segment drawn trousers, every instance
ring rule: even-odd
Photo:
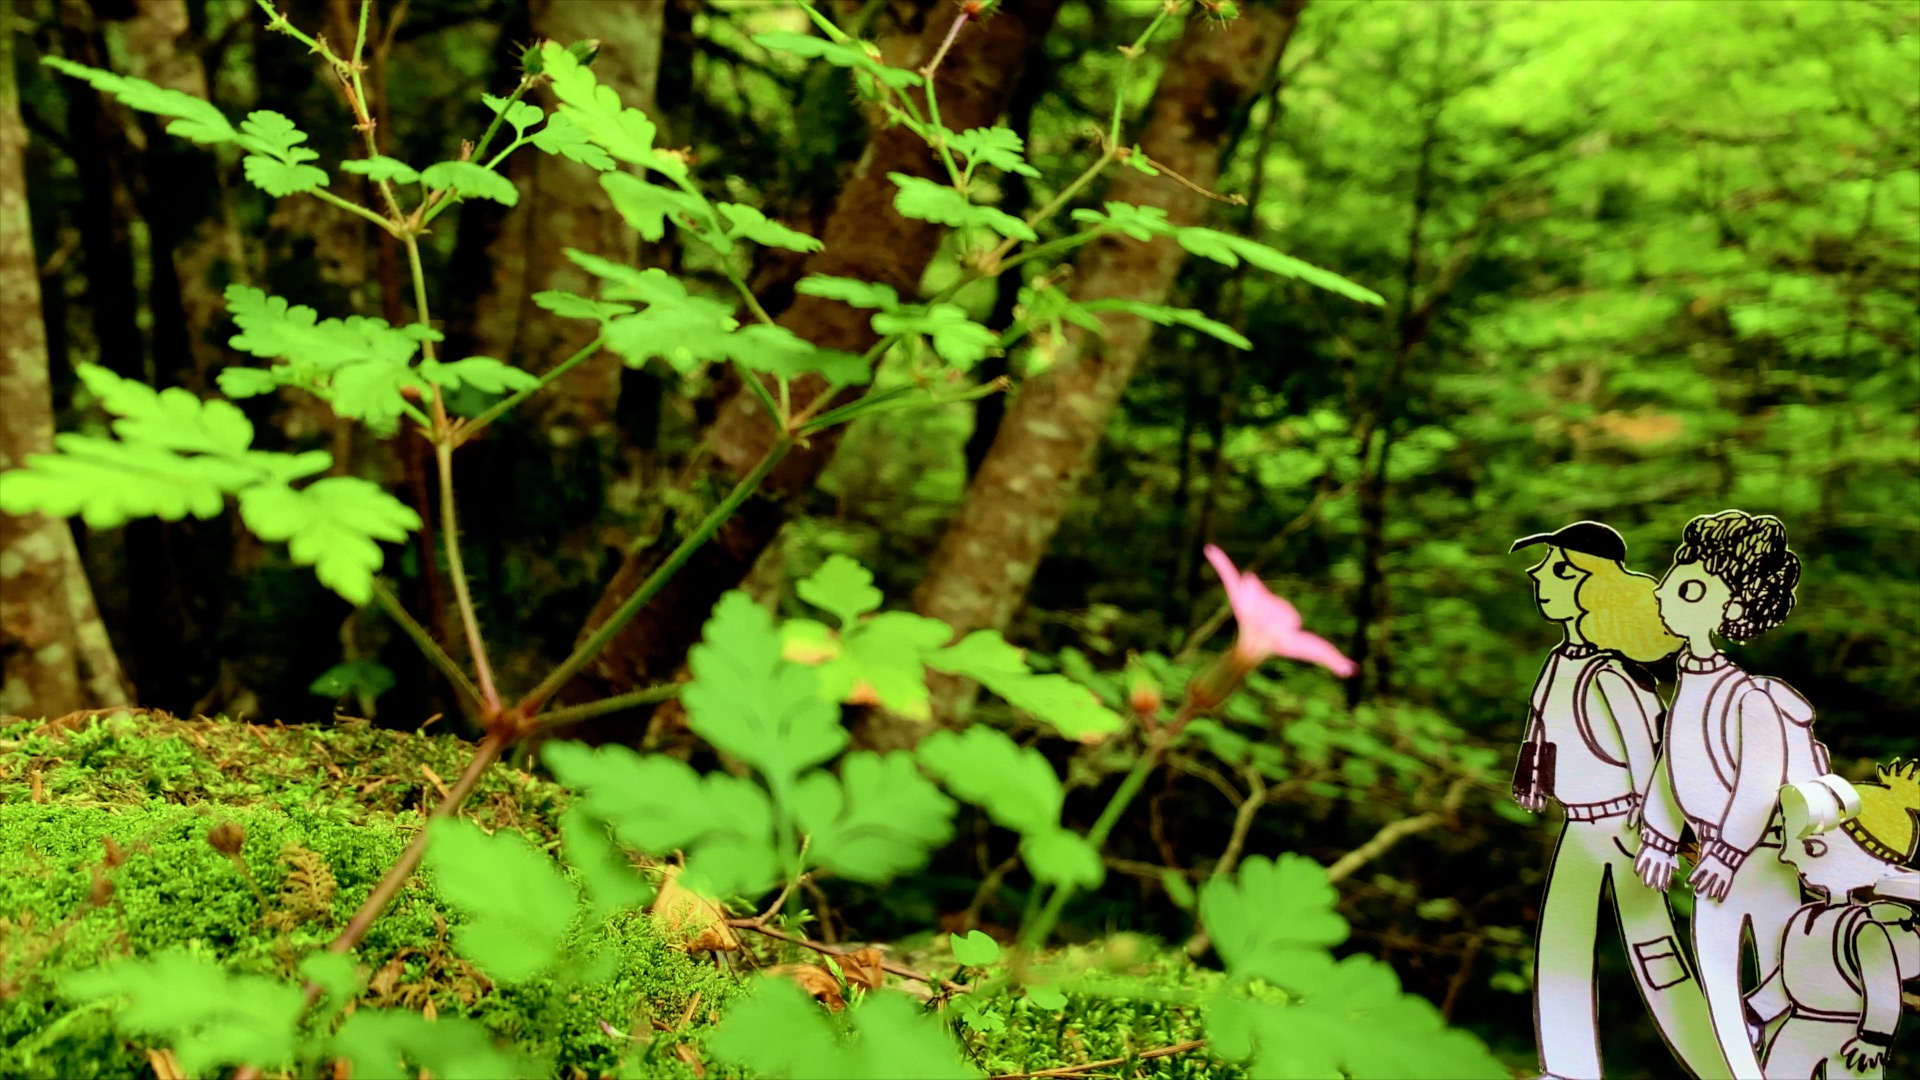
[[[1823,1064],[1825,1080],[1880,1080],[1884,1067],[1878,1066],[1862,1071],[1852,1069],[1841,1054],[1842,1048],[1859,1033],[1860,1017],[1837,1018],[1790,1013],[1768,1043],[1763,1065],[1764,1075],[1770,1080],[1814,1080]]]
[[[1603,891],[1611,890],[1619,926],[1639,992],[1670,1047],[1691,1075],[1707,1080],[1727,1080],[1729,1073],[1715,1040],[1701,992],[1677,939],[1665,894],[1646,888],[1634,874],[1623,814],[1594,821],[1567,821],[1556,848],[1538,927],[1535,972],[1535,1018],[1542,1068],[1547,1074],[1569,1080],[1598,1080],[1602,1075],[1595,972],[1599,915]]]
[[[1743,943],[1750,933],[1759,972],[1771,971],[1780,963],[1785,925],[1803,901],[1797,870],[1779,861],[1779,833],[1769,829],[1768,838],[1750,852],[1736,872],[1725,899],[1718,901],[1696,896],[1692,924],[1695,958],[1713,1027],[1732,1074],[1739,1080],[1762,1080],[1763,1075],[1747,1030],[1743,988],[1741,984]]]

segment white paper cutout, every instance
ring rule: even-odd
[[[1879,770],[1879,782],[1852,786],[1834,775],[1787,786],[1780,793],[1787,839],[1780,856],[1820,898],[1797,909],[1787,920],[1783,950],[1761,985],[1747,997],[1748,1023],[1754,1031],[1767,1030],[1761,1064],[1768,1080],[1811,1080],[1823,1070],[1827,1080],[1882,1077],[1901,1013],[1901,982],[1920,977],[1920,934],[1913,905],[1867,899],[1868,894],[1920,898],[1920,762],[1904,762]]]
[[[1716,637],[1747,640],[1775,627],[1791,612],[1800,569],[1779,519],[1732,510],[1693,519],[1686,527],[1672,566],[1656,591],[1663,623],[1686,643],[1677,658],[1678,682],[1670,707],[1653,787],[1649,790],[1636,869],[1647,886],[1663,892],[1672,880],[1683,827],[1691,828],[1700,842],[1700,860],[1688,880],[1696,892],[1692,924],[1694,956],[1717,1040],[1734,1077],[1760,1080],[1757,1040],[1762,1033],[1749,1029],[1741,983],[1743,939],[1751,937],[1759,971],[1776,968],[1788,919],[1802,905],[1800,883],[1792,868],[1779,860],[1782,841],[1779,794],[1783,786],[1811,781],[1828,771],[1826,748],[1812,736],[1813,710],[1802,696],[1780,681],[1749,676],[1717,649]]]
[[[1616,531],[1590,520],[1516,541],[1510,551],[1544,543],[1547,556],[1528,571],[1542,615],[1562,625],[1566,640],[1550,654],[1534,689],[1526,737],[1515,773],[1514,796],[1523,808],[1539,812],[1550,800],[1561,804],[1567,817],[1555,850],[1540,916],[1535,963],[1535,1022],[1543,1074],[1573,1080],[1599,1080],[1602,1066],[1594,974],[1602,893],[1610,890],[1637,987],[1669,1046],[1691,1075],[1717,1079],[1729,1076],[1697,980],[1679,944],[1665,894],[1643,888],[1632,866],[1633,830],[1656,770],[1655,727],[1661,706],[1650,679],[1629,664],[1670,654],[1678,645],[1659,622],[1652,578],[1625,570],[1625,544]]]

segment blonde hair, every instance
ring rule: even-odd
[[[1843,823],[1842,828],[1871,855],[1897,866],[1915,869],[1920,857],[1920,783],[1920,759],[1894,762],[1878,769],[1878,782],[1855,785],[1862,803],[1859,815]]]
[[[1660,617],[1655,592],[1658,583],[1651,576],[1630,572],[1619,562],[1562,548],[1563,556],[1586,575],[1577,587],[1574,599],[1582,614],[1575,625],[1579,634],[1598,649],[1616,651],[1631,659],[1644,662],[1660,659],[1675,652],[1683,642],[1668,630]]]

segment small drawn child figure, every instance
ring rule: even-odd
[[[1610,890],[1638,989],[1668,1043],[1691,1074],[1701,1077],[1728,1077],[1697,982],[1679,945],[1665,895],[1642,888],[1632,873],[1632,826],[1655,769],[1659,699],[1630,660],[1657,660],[1680,645],[1659,623],[1652,578],[1625,569],[1626,545],[1617,532],[1602,524],[1584,520],[1552,533],[1522,538],[1510,550],[1545,544],[1546,556],[1528,571],[1541,614],[1562,626],[1565,640],[1550,654],[1533,691],[1528,731],[1514,779],[1514,798],[1529,811],[1543,810],[1548,800],[1559,801],[1567,817],[1555,850],[1539,921],[1535,968],[1535,1020],[1542,1069],[1546,1077],[1595,1080],[1602,1075],[1595,970],[1601,897]]]
[[[1801,567],[1779,519],[1729,510],[1695,519],[1686,526],[1673,565],[1656,591],[1662,621],[1687,643],[1676,662],[1679,673],[1653,787],[1648,796],[1635,869],[1647,887],[1664,893],[1674,873],[1683,826],[1691,826],[1700,843],[1701,857],[1688,882],[1696,892],[1692,926],[1696,969],[1728,1067],[1739,1080],[1759,1080],[1761,1073],[1753,1037],[1746,1026],[1741,982],[1743,943],[1750,936],[1759,971],[1776,965],[1786,920],[1801,903],[1799,880],[1776,856],[1781,846],[1779,788],[1828,773],[1826,750],[1811,734],[1813,710],[1799,694],[1778,680],[1750,677],[1716,647],[1715,636],[1747,640],[1780,625],[1792,608]]]
[[[1761,1071],[1770,1080],[1881,1078],[1902,1008],[1901,983],[1920,976],[1920,939],[1915,909],[1900,903],[1871,900],[1869,893],[1884,882],[1911,880],[1920,860],[1920,759],[1880,768],[1877,783],[1851,784],[1831,776],[1781,789],[1787,838],[1779,855],[1821,899],[1805,905],[1789,917],[1780,961],[1747,1000],[1749,1026],[1756,1031],[1785,1014],[1764,1048]]]

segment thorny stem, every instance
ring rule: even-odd
[[[486,427],[527,398],[539,392],[577,365],[591,357],[601,349],[605,341],[604,337],[596,337],[580,350],[541,376],[537,384],[517,392],[492,406],[475,417],[458,423],[450,439],[455,448],[473,439]]]
[[[479,691],[458,665],[421,624],[414,620],[384,582],[377,578],[373,582],[373,596],[376,602],[400,627],[436,668],[452,682],[461,695],[476,711],[483,708],[483,700]]]
[[[957,17],[933,58],[920,72],[924,80],[924,88],[933,143],[947,169],[955,187],[965,190],[965,180],[948,147],[945,130],[940,116],[935,87],[935,74],[961,29],[969,20],[969,14],[964,8]]]
[[[660,703],[677,696],[682,688],[680,683],[667,683],[608,697],[591,703],[554,710],[540,714],[538,721],[540,727],[549,728],[606,714],[641,705]]]
[[[533,84],[533,77],[524,76],[505,100],[500,108],[476,145],[472,157],[475,161],[482,159],[493,138],[501,126],[508,112],[529,90]]]
[[[329,204],[364,218],[392,235],[400,235],[392,222],[367,209],[320,188],[313,188],[307,193]]]
[[[452,445],[442,440],[435,445],[441,496],[441,527],[449,571],[478,681],[485,721],[491,726],[500,711],[500,699],[496,689],[481,634],[459,543],[452,470]]]
[[[598,629],[515,706],[515,712],[528,719],[609,644],[613,638],[645,605],[685,563],[754,492],[792,448],[793,440],[783,437],[773,444],[759,462],[668,556],[641,585]]]

